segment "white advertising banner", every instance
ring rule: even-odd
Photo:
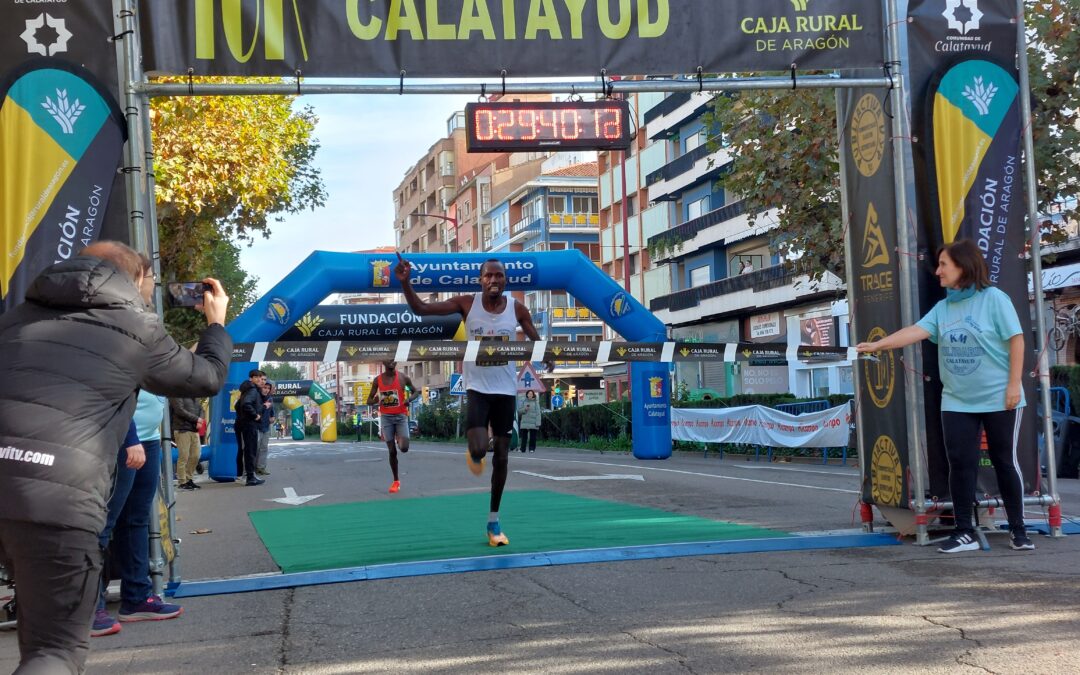
[[[755,315],[750,318],[750,339],[756,339],[781,335],[781,320],[779,312],[772,312],[758,315]]]
[[[718,443],[749,444],[776,447],[843,447],[848,445],[849,429],[852,419],[850,403],[823,411],[794,415],[763,406],[748,406],[712,409],[672,409],[672,440]]]

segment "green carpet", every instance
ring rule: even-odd
[[[783,537],[789,533],[662,511],[655,509],[547,491],[506,492],[499,515],[511,545],[492,549],[487,544],[485,532],[489,495],[485,493],[300,507],[250,512],[249,516],[272,557],[285,573],[385,564],[493,555],[690,542]]]

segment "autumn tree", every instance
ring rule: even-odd
[[[811,273],[819,275],[826,270],[844,278],[844,236],[840,205],[838,143],[835,98],[833,91],[804,89],[795,91],[761,90],[715,96],[705,122],[714,130],[723,131],[710,141],[713,150],[727,142],[733,162],[719,182],[728,193],[743,196],[751,223],[767,217],[776,219],[776,227],[770,231],[774,251],[783,258],[799,254]],[[1034,104],[1033,129],[1039,210],[1075,212],[1080,183],[1078,110],[1080,106],[1080,30],[1080,6],[1073,0],[1030,0],[1025,4],[1029,33],[1029,73]]]
[[[270,238],[272,223],[282,221],[285,215],[323,205],[326,195],[319,171],[312,163],[319,146],[313,134],[317,119],[310,107],[294,108],[294,96],[233,96],[229,97],[175,97],[154,99],[152,106],[152,128],[155,156],[156,198],[161,261],[164,280],[199,279],[211,273],[222,278],[231,297],[230,318],[251,303],[254,283],[239,266],[237,243],[251,242],[258,236]],[[186,322],[170,312],[170,327],[185,330]],[[276,78],[243,78],[244,82],[277,83]],[[195,78],[195,82],[220,82],[222,78]],[[182,79],[162,78],[166,82]]]

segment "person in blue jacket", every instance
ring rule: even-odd
[[[949,469],[949,483],[955,520],[953,535],[937,550],[948,554],[979,549],[973,524],[981,429],[985,431],[989,453],[1007,514],[1013,550],[1032,550],[1036,548],[1026,533],[1023,515],[1023,478],[1016,458],[1022,409],[1025,403],[1021,380],[1024,360],[1024,334],[1018,315],[1008,295],[990,284],[987,266],[977,245],[969,239],[960,239],[941,248],[935,273],[947,294],[922,319],[877,341],[859,343],[855,349],[862,354],[900,348],[928,338],[938,346],[938,358],[942,389],[941,422]]]

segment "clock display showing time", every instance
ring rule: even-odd
[[[628,102],[616,100],[551,102],[496,102],[473,103],[466,105],[467,148],[469,152],[505,152],[537,150],[626,149],[630,143]]]

